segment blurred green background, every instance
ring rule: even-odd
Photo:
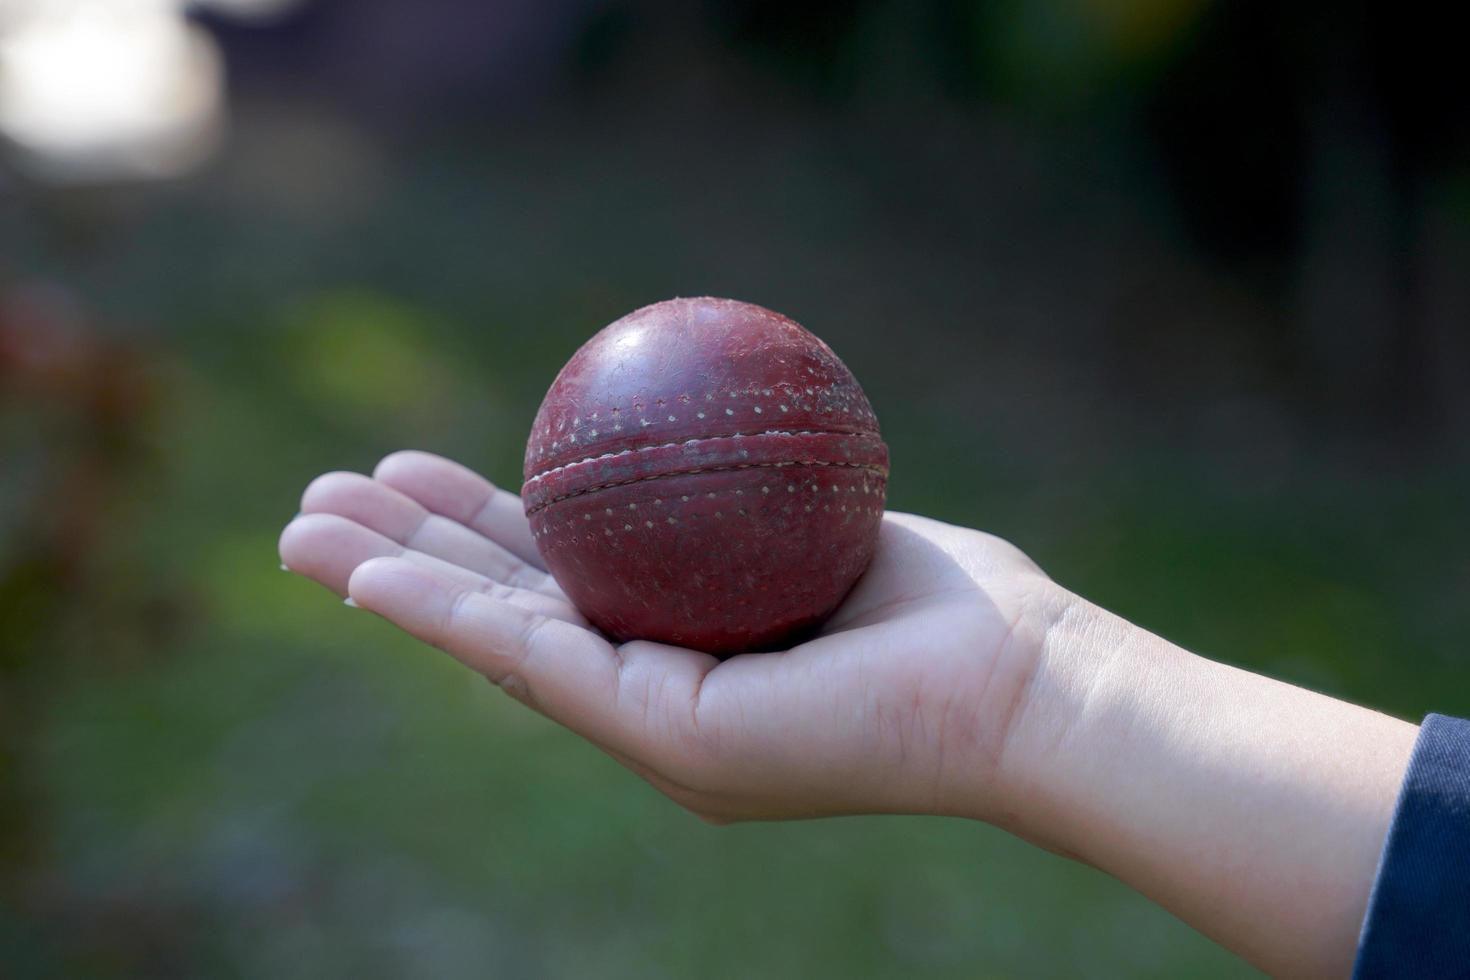
[[[1120,885],[983,826],[933,818],[870,818],[712,829],[454,664],[276,567],[275,538],[311,477],[411,446],[448,454],[515,488],[529,422],[553,374],[582,340],[629,309],[672,295],[730,295],[785,311],[831,342],[867,387],[893,454],[890,505],[1006,535],[1066,585],[1198,652],[1415,719],[1430,710],[1469,715],[1470,160],[1460,41],[1410,8],[1155,0],[660,3],[649,0],[270,0],[136,6],[211,53],[220,71],[179,77],[218,98],[184,150],[150,144],[159,127],[115,125],[107,143],[48,130],[15,107],[56,93],[21,74],[25,0],[0,8],[0,483],[0,977],[1243,977],[1249,969]],[[130,83],[104,48],[75,48],[103,109]],[[169,86],[154,84],[136,104],[163,113]]]

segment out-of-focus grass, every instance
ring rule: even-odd
[[[522,709],[452,663],[275,567],[274,536],[308,475],[330,465],[367,467],[380,449],[434,437],[459,418],[490,447],[479,459],[506,475],[529,402],[506,400],[498,373],[442,358],[431,334],[416,336],[386,312],[342,321],[304,345],[292,312],[266,339],[265,353],[184,359],[164,440],[165,477],[142,480],[116,547],[189,589],[201,612],[196,627],[140,670],[72,662],[50,705],[44,749],[56,873],[85,896],[156,904],[186,918],[180,963],[242,975],[789,976],[1050,976],[1094,971],[1143,976],[1240,975],[1239,964],[1118,885],[979,825],[932,819],[863,819],[711,829],[676,809],[594,750]],[[1454,709],[1420,606],[1429,600],[1395,588],[1392,563],[1354,528],[1379,502],[1345,503],[1329,518],[1294,497],[1230,505],[1177,481],[1140,496],[1127,486],[1099,505],[1093,521],[1047,543],[1049,565],[1107,603],[1206,651],[1375,702]],[[965,468],[940,454],[903,452],[896,494],[936,502],[950,519],[1006,525],[1024,545],[1029,523],[1043,519],[1024,505],[964,496]],[[384,371],[385,386],[433,375],[435,403],[392,414],[402,396],[333,386],[338,343],[353,371],[380,344],[405,371]],[[1398,502],[1392,523],[1432,547],[1433,504],[1453,505],[1429,488]],[[72,972],[66,936],[54,934],[40,972]],[[378,443],[385,424],[398,441]]]
[[[1118,884],[979,825],[946,819],[872,818],[712,829],[684,814],[598,752],[512,703],[459,667],[276,567],[275,537],[308,479],[326,468],[368,469],[383,452],[411,445],[451,454],[514,487],[525,430],[550,376],[584,336],[611,316],[669,292],[735,292],[765,281],[774,295],[853,304],[806,320],[836,343],[872,392],[895,455],[891,505],[1004,533],[1068,585],[1195,650],[1413,716],[1427,710],[1470,713],[1464,658],[1466,560],[1454,527],[1467,480],[1444,471],[1367,476],[1307,451],[1254,482],[1221,459],[1148,433],[1113,439],[1101,453],[1081,435],[1065,446],[1025,387],[1061,384],[1043,373],[1028,383],[923,318],[878,330],[847,289],[871,258],[814,254],[804,273],[837,281],[802,294],[784,256],[750,249],[690,258],[672,232],[678,215],[645,187],[622,206],[647,212],[642,265],[617,249],[571,263],[533,204],[511,196],[454,194],[439,174],[407,204],[378,218],[403,239],[370,251],[387,271],[369,277],[370,261],[327,261],[359,228],[314,243],[266,237],[242,218],[233,252],[206,236],[201,261],[176,248],[193,224],[144,228],[140,249],[215,271],[179,281],[163,349],[165,392],[147,463],[122,488],[97,562],[103,595],[124,596],[139,581],[180,596],[189,615],[154,648],[118,658],[105,635],[64,633],[65,656],[47,669],[35,755],[42,778],[33,804],[48,826],[37,905],[0,918],[0,961],[29,976],[126,976],[145,970],[228,976],[864,977],[1243,976],[1243,965]],[[606,187],[547,212],[591,222],[592,252],[621,235]],[[797,174],[774,195],[828,203],[842,188]],[[771,246],[802,253],[801,230],[822,242],[824,203]],[[259,262],[256,283],[226,277],[237,253]],[[563,176],[546,187],[576,197],[582,185]],[[724,278],[689,273],[745,263]],[[465,200],[477,201],[476,221],[457,219]]]

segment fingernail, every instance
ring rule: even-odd
[[[353,598],[349,596],[343,600],[343,605],[353,608],[360,608]]]

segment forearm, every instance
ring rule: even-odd
[[[1064,604],[1008,735],[999,767],[1011,830],[1054,849],[1074,855],[1120,878],[1204,933],[1276,976],[1344,976],[1349,971],[1376,864],[1417,728],[1388,716],[1192,655],[1079,599]]]

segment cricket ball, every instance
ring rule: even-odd
[[[889,457],[868,399],[848,368],[825,343],[788,317],[752,304],[717,298],[672,299],[639,309],[601,330],[577,351],[552,383],[533,424],[525,456],[523,502],[537,546],[560,586],[589,621],[616,640],[647,639],[690,647],[722,656],[780,647],[815,627],[843,600],[872,559],[884,506]]]

